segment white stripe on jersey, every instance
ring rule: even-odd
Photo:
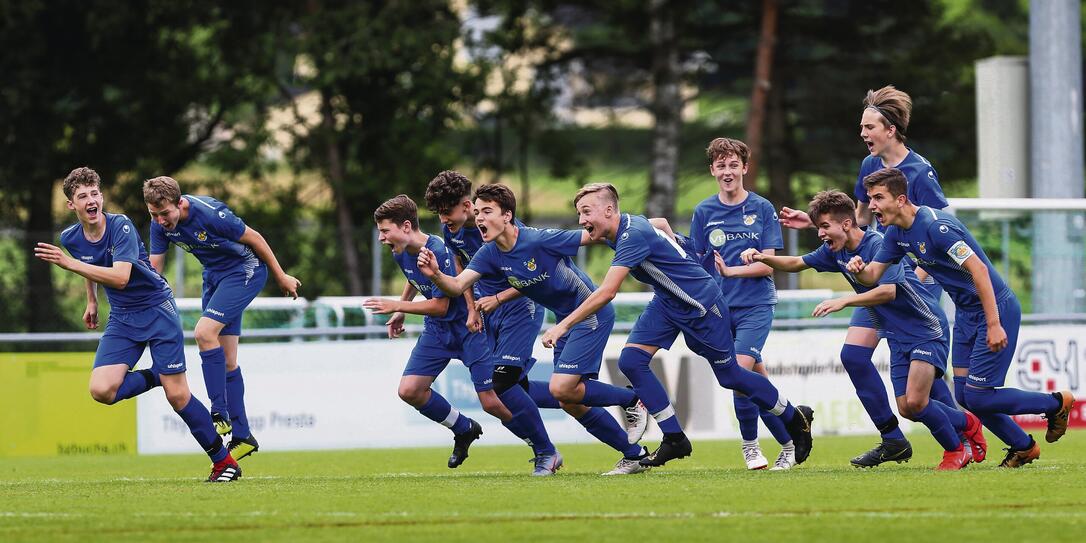
[[[187,198],[198,202],[211,209],[215,209],[215,207],[209,203],[205,202],[194,196],[189,195]]]
[[[682,301],[692,306],[699,311],[699,316],[704,316],[707,312],[706,308],[699,302],[683,290],[669,277],[653,264],[647,260],[638,265],[638,266],[650,275],[663,288]]]

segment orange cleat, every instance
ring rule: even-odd
[[[1018,468],[1024,465],[1032,462],[1040,457],[1040,449],[1038,444],[1031,438],[1031,445],[1027,448],[1022,450],[1006,449],[1007,455],[1001,463],[999,467],[1012,468]]]
[[[1060,409],[1053,415],[1046,415],[1048,422],[1048,426],[1045,437],[1047,442],[1053,443],[1059,440],[1066,432],[1068,426],[1069,414],[1075,403],[1075,399],[1070,390],[1066,390],[1056,393],[1061,399]]]

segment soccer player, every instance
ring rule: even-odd
[[[533,449],[536,469],[541,476],[553,474],[562,464],[562,458],[550,440],[537,407],[528,392],[532,386],[526,377],[533,364],[532,349],[544,321],[544,309],[509,285],[503,276],[485,276],[476,284],[474,292],[468,289],[464,294],[470,312],[476,311],[475,305],[484,310],[483,324],[494,365],[494,390],[515,417],[504,424],[516,435],[527,441]],[[467,265],[483,245],[483,239],[474,221],[474,207],[471,201],[471,182],[461,173],[454,171],[442,171],[429,183],[425,193],[426,206],[440,218],[445,246],[451,248],[458,261],[457,273]],[[517,220],[517,226],[524,226]]]
[[[474,209],[477,227],[485,243],[462,273],[454,276],[444,269],[439,269],[437,258],[432,251],[420,251],[419,266],[425,275],[449,295],[459,295],[485,276],[504,276],[507,282],[527,297],[555,312],[558,319],[564,318],[592,293],[596,286],[571,260],[587,237],[583,232],[552,229],[543,230],[517,225],[515,218],[516,198],[509,188],[498,183],[480,186],[474,193]],[[645,471],[639,462],[649,452],[637,443],[645,429],[647,413],[633,390],[614,386],[597,380],[604,350],[614,323],[614,308],[606,303],[556,340],[554,368],[548,390],[531,389],[539,407],[561,407],[598,439],[624,455],[607,475],[625,475]],[[605,406],[621,406],[633,423],[626,432],[606,410]]]
[[[211,405],[211,415],[219,434],[233,434],[228,448],[238,460],[257,452],[259,445],[250,429],[244,402],[245,385],[237,358],[243,312],[263,288],[270,273],[283,293],[296,299],[300,281],[284,272],[270,246],[260,233],[248,226],[222,202],[207,196],[182,195],[178,182],[166,175],[144,181],[143,192],[145,203],[153,220],[150,229],[150,262],[159,273],[163,273],[168,247],[172,243],[195,255],[203,267],[202,315],[195,327],[195,338],[199,349],[205,383]]]
[[[613,300],[627,274],[654,287],[654,296],[638,319],[619,358],[619,366],[665,434],[657,451],[639,461],[643,466],[660,466],[673,459],[686,457],[693,451],[663,387],[649,367],[652,356],[661,348],[670,348],[680,331],[690,349],[709,362],[720,385],[743,393],[764,409],[783,420],[795,446],[796,464],[806,461],[812,446],[810,426],[814,412],[807,406],[793,407],[764,376],[745,369],[736,363],[726,300],[717,282],[667,234],[653,227],[645,217],[620,213],[618,206],[618,192],[612,184],[594,183],[581,187],[573,201],[588,242],[605,242],[615,250],[615,257],[600,287],[543,334],[544,346],[557,346],[560,338]]]
[[[748,167],[749,149],[743,142],[728,138],[716,138],[708,145],[709,172],[717,182],[718,192],[699,203],[694,209],[690,230],[694,250],[709,274],[719,279],[731,317],[731,333],[734,339],[736,360],[744,368],[768,377],[761,354],[771,329],[777,297],[771,268],[760,263],[743,264],[739,254],[747,248],[756,248],[770,255],[783,248],[783,238],[775,209],[766,199],[744,188],[743,179]],[[754,404],[748,396],[733,390],[734,407],[742,438],[742,453],[748,469],[764,469],[769,464],[757,441],[759,416],[783,448],[773,467],[787,470],[795,464],[794,443],[780,418]]]
[[[955,368],[968,368],[968,383],[964,388],[964,406],[972,412],[1010,448],[1000,466],[1017,468],[1040,457],[1039,445],[1007,415],[1022,414],[1043,414],[1048,418],[1047,442],[1055,442],[1065,433],[1074,398],[1069,390],[1047,394],[1003,387],[1007,371],[1014,355],[1021,317],[1021,310],[1016,297],[991,265],[990,261],[971,234],[955,217],[944,212],[913,204],[907,197],[908,181],[900,170],[890,168],[874,172],[864,179],[873,216],[888,229],[881,250],[870,261],[856,255],[848,262],[848,270],[861,282],[872,285],[881,278],[891,264],[900,261],[909,251],[943,287],[956,305],[952,355]]]
[[[848,307],[867,307],[879,328],[879,335],[886,338],[891,352],[891,378],[899,411],[904,417],[925,424],[945,451],[939,470],[955,470],[963,468],[971,461],[983,461],[986,454],[986,444],[980,422],[975,416],[939,401],[932,393],[933,387],[947,387],[941,379],[949,352],[949,328],[945,314],[934,297],[924,288],[907,263],[901,262],[888,268],[875,287],[858,283],[844,268],[854,255],[869,261],[883,246],[883,236],[870,228],[865,231],[856,226],[856,206],[844,192],[833,190],[818,193],[810,203],[809,216],[815,221],[822,244],[818,249],[800,257],[765,254],[755,248],[746,249],[741,256],[744,262],[761,262],[775,269],[794,273],[810,268],[823,272],[841,272],[857,294],[823,301],[814,309],[813,316],[821,317]],[[972,452],[966,450],[959,432],[967,436]]]
[[[80,167],[70,172],[62,184],[68,208],[76,213],[78,222],[62,231],[61,243],[70,256],[54,245],[38,242],[34,256],[84,277],[88,304],[82,319],[89,330],[98,328],[97,284],[104,286],[111,308],[105,330],[97,348],[89,385],[91,396],[98,402],[109,405],[137,396],[159,385],[163,387],[167,400],[189,428],[192,435],[214,463],[208,482],[225,482],[240,479],[242,471],[216,432],[209,412],[190,392],[186,376],[182,326],[171,291],[167,283],[152,267],[133,223],[124,214],[105,213],[100,177],[92,168]],[[131,370],[149,345],[151,351],[152,368],[135,371]]]
[[[453,257],[440,238],[422,232],[419,228],[416,203],[407,196],[401,194],[381,204],[374,213],[381,243],[389,247],[408,283],[425,297],[424,301],[368,299],[362,305],[377,314],[411,313],[424,316],[424,331],[419,337],[403,372],[398,391],[400,398],[431,420],[449,428],[454,433],[454,447],[448,461],[448,468],[456,468],[467,459],[470,446],[484,432],[478,422],[462,414],[431,386],[453,358],[460,359],[468,369],[481,405],[485,411],[505,422],[513,416],[495,393],[493,383],[493,366],[485,335],[467,329],[467,304],[462,296],[448,297],[421,273],[416,263],[420,251],[428,250],[437,255],[434,261],[449,273],[454,273]],[[396,338],[403,333],[402,319],[389,324],[389,338]]]

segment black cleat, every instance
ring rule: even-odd
[[[455,468],[462,464],[469,456],[469,448],[473,441],[478,440],[483,433],[482,428],[477,421],[471,420],[469,430],[463,433],[455,435],[454,440],[454,447],[448,461],[448,468]]]
[[[240,460],[259,450],[259,445],[254,436],[251,435],[247,438],[241,438],[235,437],[229,442],[228,449],[233,457],[237,460]]]
[[[212,421],[217,433],[220,435],[225,435],[232,432],[232,426],[229,417],[217,412],[211,412]]]
[[[795,448],[795,464],[802,464],[808,457],[813,447],[813,441],[811,427],[813,420],[813,409],[808,406],[803,405],[799,405],[794,408],[795,414],[791,421],[786,422],[786,427],[793,440]]]
[[[683,435],[682,440],[674,441],[663,440],[656,451],[639,460],[640,466],[655,467],[662,466],[669,461],[675,459],[680,459],[689,456],[692,452],[692,446],[689,440]]]
[[[911,459],[913,452],[910,442],[906,439],[885,439],[872,449],[850,460],[851,465],[860,468],[869,468],[874,467],[886,462],[892,462],[902,463],[907,462]]]

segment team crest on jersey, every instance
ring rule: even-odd
[[[919,242],[918,244],[918,248],[921,253],[924,254],[926,253],[926,243],[924,242]]]
[[[726,236],[722,229],[717,228],[711,231],[709,235],[709,241],[713,246],[717,247],[721,247],[725,244],[726,240]]]
[[[534,271],[537,269],[537,265],[535,261],[534,257],[523,263],[525,266],[529,271]]]
[[[757,214],[751,214],[749,215],[744,215],[743,217],[743,221],[744,225],[748,226],[753,225],[757,218]]]
[[[207,232],[205,231],[199,231],[195,236],[199,241],[203,242],[207,240]]]

